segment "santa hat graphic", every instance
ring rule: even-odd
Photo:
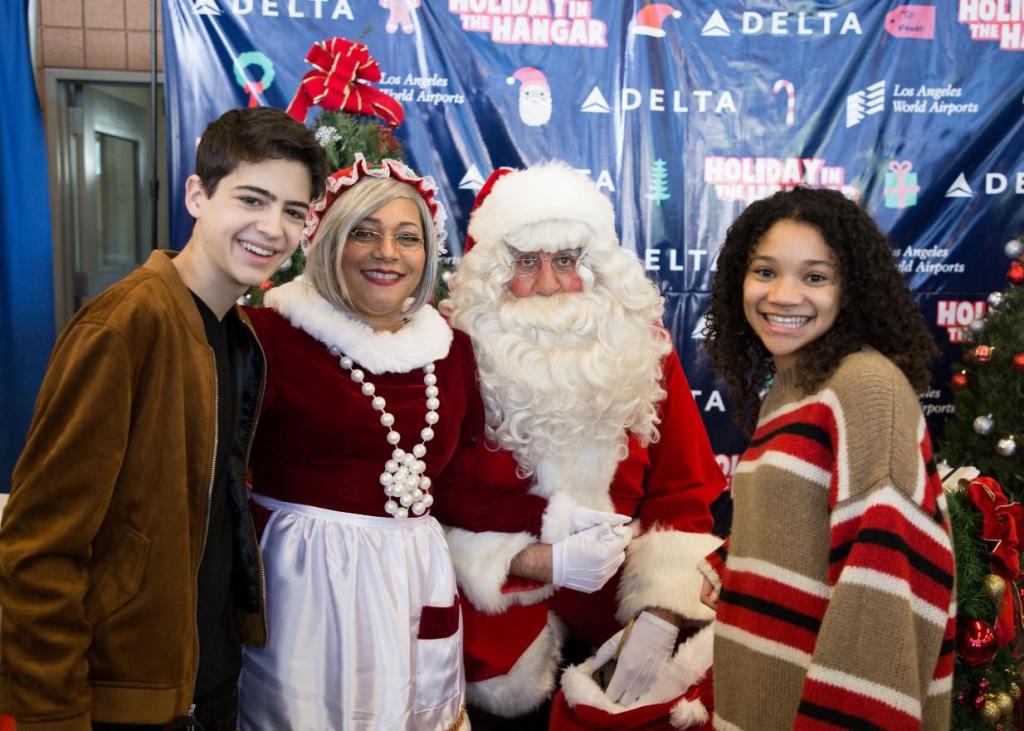
[[[514,72],[512,76],[507,77],[506,82],[511,85],[518,81],[522,83],[524,87],[530,87],[537,86],[545,89],[549,89],[549,85],[543,73],[535,67],[521,67]]]
[[[630,25],[630,33],[634,34],[660,38],[666,35],[662,27],[664,20],[669,17],[678,18],[682,16],[681,11],[663,3],[653,3],[642,8],[636,15]]]

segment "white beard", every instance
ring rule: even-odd
[[[462,322],[467,324],[477,356],[489,438],[515,456],[523,474],[536,474],[535,492],[548,496],[557,491],[566,492],[580,503],[597,509],[612,510],[607,490],[618,463],[627,456],[627,433],[633,433],[645,444],[657,438],[657,405],[666,395],[661,386],[661,361],[671,348],[666,332],[652,319],[650,309],[628,310],[598,283],[586,292],[516,299],[506,294],[496,303],[462,301]]]
[[[550,120],[552,113],[552,102],[549,96],[535,97],[530,97],[522,93],[519,98],[519,112],[522,122],[529,126],[541,126],[545,124]]]

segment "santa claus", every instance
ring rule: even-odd
[[[475,729],[533,712],[553,695],[567,635],[602,651],[567,675],[555,707],[562,717],[586,709],[611,716],[660,703],[683,728],[707,720],[694,685],[710,665],[710,632],[703,632],[677,651],[679,627],[714,618],[699,600],[698,562],[718,545],[708,507],[725,486],[678,358],[662,325],[663,299],[635,256],[618,246],[611,203],[588,178],[557,161],[521,171],[498,170],[481,190],[469,226],[468,249],[451,281],[450,312],[454,326],[470,334],[475,350],[486,417],[486,437],[466,452],[467,483],[484,492],[467,502],[447,536],[463,597],[468,696]],[[501,505],[501,516],[483,515],[479,498]]]

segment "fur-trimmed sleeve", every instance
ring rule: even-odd
[[[677,355],[673,352],[666,357],[664,365],[664,385],[667,395],[660,408],[659,440],[648,448],[649,466],[644,476],[644,495],[638,510],[640,533],[629,546],[623,575],[619,585],[619,620],[625,622],[647,607],[658,607],[672,611],[688,619],[703,620],[713,619],[713,612],[699,601],[702,577],[698,567],[704,558],[721,544],[721,540],[710,533],[712,522],[710,504],[724,491],[725,479],[718,465]]]

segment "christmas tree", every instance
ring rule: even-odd
[[[1014,238],[1003,248],[1011,262],[1008,269],[1009,289],[988,295],[986,316],[970,324],[970,342],[964,349],[962,366],[957,367],[950,383],[955,391],[955,414],[947,423],[941,452],[948,464],[972,466],[988,477],[963,482],[947,492],[957,565],[958,622],[952,729],[1008,729],[1018,727],[1013,714],[1021,693],[1015,643],[1021,636],[1020,592],[1020,551],[1024,542],[1024,472],[1017,441],[1024,438],[1024,287],[1023,242]]]
[[[325,150],[331,172],[352,166],[356,153],[361,153],[370,162],[378,162],[385,158],[403,160],[402,146],[393,133],[403,117],[400,103],[369,84],[380,79],[379,69],[364,45],[337,38],[315,43],[306,58],[315,68],[306,75],[287,112],[304,121],[310,107],[315,103],[323,109],[314,122],[315,136]],[[245,305],[262,306],[265,292],[300,275],[305,267],[305,253],[300,247],[272,277],[247,292],[242,301]],[[344,58],[344,63],[334,62],[337,56]],[[346,91],[337,94],[338,88]]]
[[[660,206],[662,201],[670,199],[670,195],[667,184],[667,164],[665,160],[659,159],[652,162],[649,186],[649,191],[646,195],[646,199],[654,201],[656,205]]]

